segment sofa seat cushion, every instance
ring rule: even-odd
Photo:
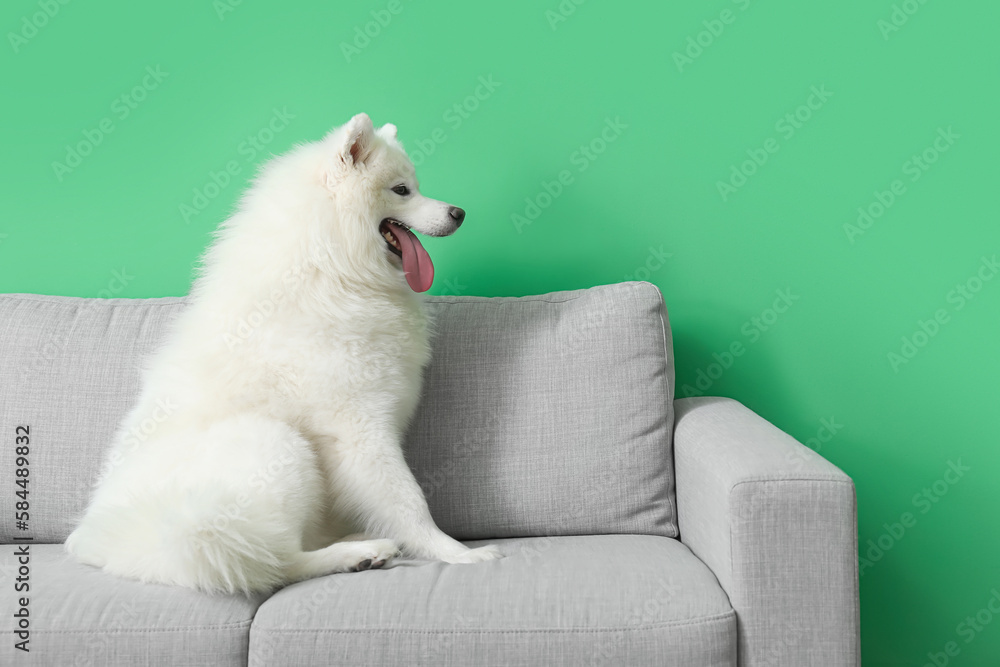
[[[15,557],[16,545],[0,546],[0,588],[6,592],[0,599],[0,635],[3,639],[0,664],[125,666],[152,665],[162,666],[247,665],[249,631],[253,616],[263,597],[249,599],[244,596],[211,596],[182,588],[139,583],[109,575],[98,569],[75,562],[58,544],[32,544],[29,549],[30,591],[14,594],[14,582],[19,567]],[[23,653],[13,648],[16,597],[29,597],[30,653]]]
[[[649,665],[687,667],[736,666],[736,616],[712,572],[679,541],[657,536],[631,535],[596,535],[496,540],[506,557],[502,560],[472,565],[451,565],[438,562],[405,561],[385,570],[335,575],[291,585],[266,600],[258,610],[251,632],[250,665],[342,665],[504,665]]]

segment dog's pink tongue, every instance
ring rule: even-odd
[[[416,236],[411,232],[393,223],[393,231],[401,249],[403,266],[408,284],[415,292],[425,292],[431,287],[434,276],[434,268],[430,257]]]

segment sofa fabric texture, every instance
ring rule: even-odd
[[[431,298],[428,305],[436,322],[432,361],[426,374],[425,394],[409,431],[405,452],[440,528],[460,539],[617,533],[639,533],[673,537],[677,535],[671,444],[674,370],[672,344],[661,294],[649,283],[627,284],[517,298]]]
[[[210,596],[185,588],[146,584],[109,575],[98,569],[78,563],[58,544],[31,544],[28,607],[31,618],[29,652],[16,651],[10,624],[17,609],[12,586],[15,545],[0,545],[0,584],[5,594],[0,595],[0,639],[0,665],[35,665],[77,667],[168,665],[179,667],[234,667],[248,664],[248,636],[253,617],[264,597]]]
[[[660,536],[602,535],[509,539],[497,541],[506,558],[477,567],[451,567],[441,563],[405,563],[373,576],[328,577],[294,584],[274,595],[259,608],[251,633],[251,654],[260,665],[293,667],[360,664],[372,666],[418,665],[427,667],[473,665],[585,665],[604,666],[669,664],[686,667],[736,666],[736,620],[728,600],[711,571],[680,542]]]
[[[811,665],[836,667],[860,664],[860,632],[855,488],[850,478],[839,469],[738,402],[730,399],[706,397],[678,400],[675,436],[681,540],[714,571],[738,615],[740,667],[775,665]]]
[[[139,397],[141,361],[154,350],[169,324],[186,304],[181,298],[141,299],[90,299],[17,294],[0,297],[0,433],[13,434],[18,425],[30,428],[31,533],[36,542],[63,543],[81,516],[105,459],[104,455],[123,417]],[[15,525],[14,493],[0,494],[0,542],[7,543],[20,534]],[[0,455],[0,480],[15,479],[15,457]]]
[[[30,534],[17,528],[14,492],[0,494],[0,591],[0,665],[392,665],[760,667],[858,667],[860,662],[856,503],[853,483],[843,472],[736,401],[708,397],[674,400],[674,363],[670,329],[660,291],[649,283],[627,283],[522,298],[426,297],[434,321],[433,359],[426,371],[424,395],[402,444],[439,526],[472,546],[496,541],[506,558],[473,565],[398,560],[390,568],[316,578],[248,599],[128,581],[71,560],[61,545],[83,512],[113,433],[139,394],[142,360],[157,347],[188,299],[90,299],[32,295],[0,295],[0,429],[8,443],[0,448],[0,480],[15,480],[14,428],[30,427]],[[20,623],[31,625],[31,653],[13,649]],[[30,589],[14,595],[20,577],[30,581]],[[14,616],[29,608],[30,622]]]

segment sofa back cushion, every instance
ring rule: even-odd
[[[425,374],[424,395],[404,442],[405,453],[440,528],[460,539],[611,533],[677,534],[672,467],[673,363],[670,333],[660,292],[649,283],[625,283],[582,290],[519,298],[427,297],[425,301],[435,320],[432,361]],[[165,336],[167,324],[184,309],[187,298],[93,299],[28,295],[0,295],[0,433],[7,443],[0,448],[0,480],[16,478],[15,430],[22,425],[30,431],[30,531],[17,529],[13,492],[0,496],[0,543],[31,534],[39,542],[63,542],[84,509],[115,428],[139,395],[141,362]]]
[[[30,536],[41,542],[63,542],[81,516],[104,461],[104,453],[121,420],[139,396],[141,360],[155,348],[170,321],[186,306],[182,298],[136,299],[94,299],[16,294],[0,296],[0,475],[5,491],[17,473],[15,433],[20,426],[29,430],[28,476],[29,530],[18,530],[13,491],[0,494],[0,542],[10,542],[14,536]]]
[[[496,297],[432,298],[428,304],[437,321],[432,360],[426,374],[426,392],[409,432],[407,455],[441,529],[462,539],[613,533],[677,535],[671,458],[673,378],[672,344],[660,290],[648,283],[634,282],[520,298]]]

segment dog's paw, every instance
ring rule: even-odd
[[[397,545],[394,541],[386,539],[374,539],[376,540],[352,541],[350,546],[358,548],[355,558],[355,563],[348,571],[362,571],[372,569],[381,569],[399,555],[400,551]]]
[[[477,563],[500,559],[504,557],[498,547],[494,545],[488,545],[479,548],[471,549],[452,557],[446,558],[446,562],[457,564]]]

